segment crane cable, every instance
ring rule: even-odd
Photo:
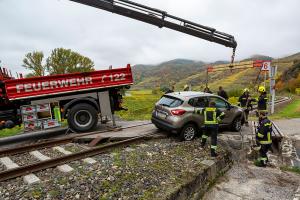
[[[232,73],[233,65],[235,58],[236,48],[233,48],[233,50],[231,58],[231,62],[229,66],[229,67]]]

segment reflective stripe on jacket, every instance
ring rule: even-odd
[[[270,120],[266,118],[262,120],[259,125],[257,133],[257,137],[260,144],[271,144],[272,142],[271,134],[272,132],[272,124]]]
[[[200,110],[195,110],[196,113],[201,114],[199,113],[204,114],[204,124],[207,125],[218,125],[224,117],[225,115],[225,113],[220,111],[219,109],[212,107],[205,107],[200,113]]]

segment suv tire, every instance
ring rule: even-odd
[[[77,132],[84,132],[93,130],[96,126],[98,121],[98,116],[97,111],[92,105],[85,103],[81,103],[76,105],[71,108],[68,114],[68,124],[71,129]]]
[[[190,141],[194,139],[197,133],[197,129],[195,125],[191,124],[186,124],[188,125],[185,125],[182,129],[180,133],[180,139],[183,141]]]
[[[157,129],[161,131],[165,130],[161,127],[155,124],[154,124]]]
[[[233,121],[231,125],[231,129],[236,132],[239,132],[240,131],[242,126],[241,117],[236,117]]]

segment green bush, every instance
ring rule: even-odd
[[[296,88],[295,91],[296,94],[299,95],[300,95],[300,88]]]
[[[161,93],[161,90],[158,88],[156,88],[152,90],[151,94],[156,95]]]
[[[240,89],[232,89],[228,91],[227,92],[228,96],[231,97],[238,97],[242,95],[243,91],[243,90],[239,88]]]
[[[151,114],[153,109],[156,102],[161,98],[162,94],[159,90],[146,91],[148,90],[132,91],[131,92],[132,96],[130,96],[124,97],[124,107],[128,108],[128,111],[121,111],[117,113],[122,119],[129,120],[147,120],[151,119]],[[153,92],[155,93],[157,94],[153,94]]]

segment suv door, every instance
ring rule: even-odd
[[[197,108],[202,108],[202,109],[208,106],[208,101],[207,97],[193,97],[195,98],[191,98],[188,102],[188,104],[192,106],[194,109],[195,110]],[[202,127],[204,123],[204,119],[203,115],[197,114],[193,114],[192,116],[192,120],[196,122],[197,123],[199,128],[201,128]]]
[[[221,111],[225,113],[225,116],[221,123],[222,124],[230,124],[232,120],[232,115],[231,117],[232,113],[230,111],[230,104],[222,99],[217,97],[209,97],[209,101],[211,102],[212,101],[216,103],[216,107]]]

